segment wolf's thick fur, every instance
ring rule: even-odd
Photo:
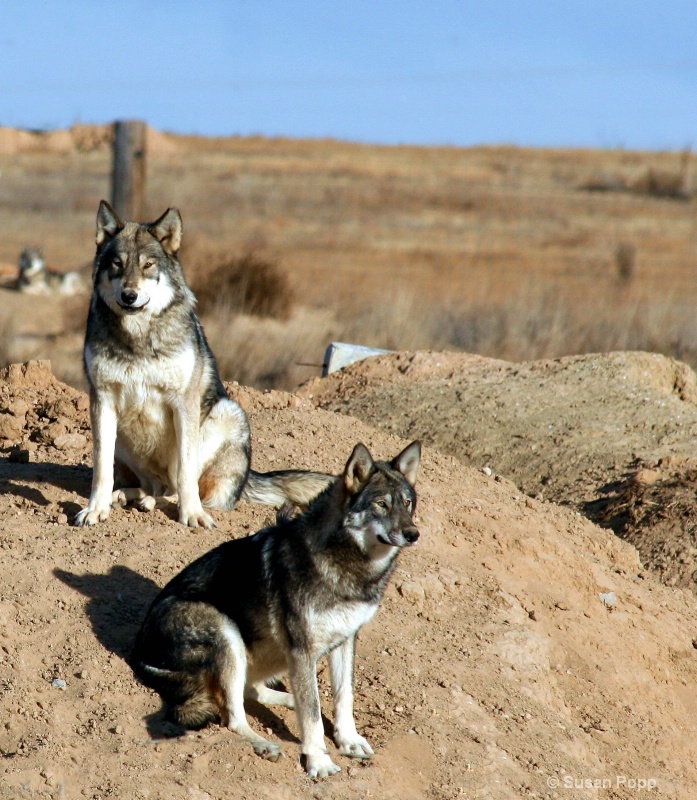
[[[216,718],[249,741],[256,752],[273,761],[280,756],[280,747],[256,734],[245,719],[244,697],[297,708],[306,771],[313,777],[325,777],[338,771],[325,746],[316,672],[317,660],[328,653],[335,714],[334,739],[342,755],[368,759],[374,752],[366,740],[357,733],[353,715],[353,661],[357,631],[374,616],[401,548],[415,543],[420,536],[412,520],[416,502],[414,487],[420,458],[420,443],[414,441],[390,462],[374,461],[364,445],[357,444],[341,476],[315,500],[304,514],[245,538],[226,542],[189,565],[164,588],[152,604],[136,640],[130,664],[141,681],[158,692],[166,703],[170,717],[186,727],[199,727]],[[293,694],[270,689],[265,683],[287,672]]]
[[[26,248],[21,252],[19,260],[19,271],[15,288],[22,293],[40,295],[58,294],[63,295],[73,295],[88,291],[86,283],[82,276],[76,272],[60,273],[49,270],[42,252],[40,248]]]
[[[152,509],[160,499],[178,500],[180,521],[192,527],[213,527],[213,520],[203,507],[231,509],[241,495],[255,502],[279,505],[287,502],[304,506],[332,481],[331,476],[312,472],[284,471],[263,474],[250,471],[250,430],[244,410],[227,395],[194,307],[196,301],[184,278],[177,255],[183,234],[180,212],[172,207],[151,225],[123,221],[104,200],[98,210],[92,296],[85,341],[84,364],[90,388],[90,409],[94,445],[93,482],[89,504],[76,516],[76,525],[93,525],[108,518],[112,504],[134,501],[144,510]],[[114,465],[119,479],[119,490],[114,491]]]

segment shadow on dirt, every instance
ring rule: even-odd
[[[96,637],[106,649],[128,662],[135,639],[148,608],[161,588],[153,581],[122,565],[116,565],[106,574],[90,573],[79,575],[58,568],[54,569],[54,575],[66,585],[88,598],[86,612]],[[285,722],[269,708],[254,701],[246,701],[245,705],[248,713],[265,729],[270,729],[275,736],[283,741],[298,742],[297,738],[288,728]],[[168,719],[164,708],[143,717],[150,737],[154,740],[183,736],[188,732]]]
[[[96,637],[105,648],[127,661],[135,638],[148,607],[161,588],[154,582],[140,575],[127,567],[116,565],[106,574],[89,574],[77,575],[61,569],[54,569],[54,575],[71,588],[89,598],[85,609]]]
[[[19,463],[0,456],[0,494],[10,494],[22,497],[42,505],[50,504],[38,490],[26,486],[21,482],[32,483],[48,483],[70,493],[76,493],[83,497],[89,497],[92,475],[92,468],[85,465],[66,465],[47,462],[39,462]]]

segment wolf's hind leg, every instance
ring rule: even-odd
[[[228,398],[223,398],[216,403],[200,430],[199,441],[199,464],[205,465],[198,479],[199,496],[204,507],[231,510],[239,498],[248,475],[250,460],[250,435],[248,422],[245,413],[237,403]]]
[[[247,720],[244,708],[244,699],[247,663],[245,647],[237,627],[227,623],[220,632],[225,644],[220,649],[216,659],[216,677],[219,683],[224,707],[221,710],[222,724],[250,742],[255,752],[267,760],[276,761],[282,754],[280,746],[263,738],[252,729]]]
[[[276,705],[294,709],[295,707],[294,697],[292,693],[273,689],[267,686],[262,682],[258,682],[247,686],[245,690],[245,697],[256,701],[265,705]]]

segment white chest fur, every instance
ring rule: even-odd
[[[158,405],[163,404],[169,405],[176,397],[184,393],[193,375],[195,363],[195,355],[193,349],[187,348],[173,357],[141,358],[132,361],[116,360],[100,357],[95,357],[88,345],[85,355],[87,369],[96,390],[110,394],[118,411],[125,412],[133,407],[140,408],[152,404]]]
[[[140,358],[130,362],[95,356],[88,347],[85,354],[87,369],[93,384],[102,397],[113,404],[117,417],[117,451],[129,453],[157,474],[175,476],[176,450],[176,439],[172,409],[189,385],[194,374],[195,354],[190,347],[172,357]]]
[[[327,652],[357,632],[361,627],[372,619],[378,607],[377,603],[354,602],[343,605],[325,611],[311,610],[308,615],[308,622],[311,638],[318,654]]]

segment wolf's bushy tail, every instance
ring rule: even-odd
[[[295,506],[305,507],[309,505],[312,500],[336,480],[335,476],[324,473],[296,470],[283,470],[261,473],[250,470],[248,478],[240,497],[250,502],[280,507],[289,503]]]
[[[213,699],[205,673],[192,674],[157,668],[139,661],[132,664],[133,670],[142,683],[158,692],[167,705],[167,716],[174,722],[188,729],[199,729],[211,722],[220,718],[220,709]]]

